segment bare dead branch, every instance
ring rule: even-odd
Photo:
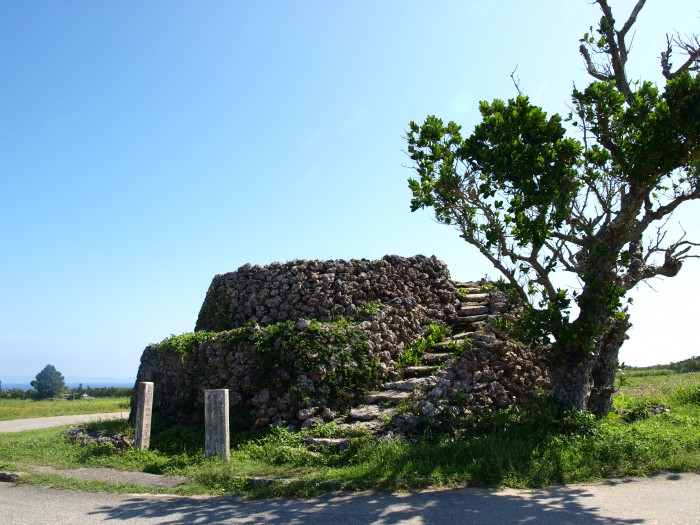
[[[662,72],[665,78],[669,80],[677,77],[685,71],[696,71],[700,70],[700,38],[696,35],[683,37],[677,32],[674,38],[667,35],[667,50],[661,53],[661,62]],[[688,57],[686,61],[675,71],[671,71],[672,64],[670,61],[674,46],[683,50]]]
[[[624,25],[622,29],[618,33],[619,37],[624,39],[627,33],[636,21],[637,17],[644,6],[647,0],[639,0],[633,9],[627,21]]]
[[[599,71],[593,61],[589,52],[587,48],[584,44],[580,44],[579,50],[583,57],[586,64],[586,69],[589,75],[598,80],[603,81],[609,81],[614,80],[614,77],[608,74],[603,73]]]
[[[519,95],[524,95],[520,87],[520,80],[519,76],[516,80],[515,75],[518,68],[518,67],[516,64],[516,66],[512,72],[511,71],[510,77]]]
[[[654,221],[660,220],[669,215],[682,203],[691,200],[700,199],[700,187],[696,187],[687,193],[676,196],[672,201],[653,210],[649,209],[645,209],[645,214],[637,223],[634,227],[634,235],[638,236]]]

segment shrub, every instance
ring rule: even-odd
[[[684,405],[700,405],[700,384],[696,384],[692,385],[684,385],[677,387],[671,396],[674,402]]]

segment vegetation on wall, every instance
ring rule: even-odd
[[[266,388],[280,398],[289,393],[300,405],[310,402],[305,392],[298,385],[302,375],[312,376],[316,390],[322,392],[324,398],[331,404],[359,396],[377,384],[379,359],[371,350],[366,333],[354,323],[341,318],[332,322],[322,322],[315,320],[304,320],[302,324],[291,320],[275,323],[262,327],[253,322],[241,328],[220,332],[201,331],[171,336],[157,345],[157,353],[161,356],[177,355],[184,365],[213,345],[232,351],[237,347],[250,349],[259,363],[253,378],[259,390]],[[367,310],[376,312],[377,306],[373,304]]]

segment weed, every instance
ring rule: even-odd
[[[448,330],[446,326],[439,324],[431,323],[428,327],[425,335],[412,343],[405,346],[403,351],[397,360],[397,368],[400,370],[409,366],[413,366],[417,365],[421,362],[421,358],[424,353],[432,351],[437,343],[444,341],[447,336]]]
[[[683,405],[700,405],[700,382],[699,384],[683,385],[677,387],[671,396],[672,400],[677,403]]]
[[[367,318],[378,313],[382,309],[384,305],[379,301],[365,301],[367,302],[360,303],[357,307],[357,311],[355,317],[358,320],[366,319]]]
[[[185,333],[178,335],[172,335],[158,344],[157,351],[160,355],[169,354],[174,354],[179,355],[183,363],[186,361],[187,357],[199,349],[203,343],[212,341],[216,336],[216,332],[202,331]]]

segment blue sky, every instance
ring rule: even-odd
[[[294,259],[379,258],[386,254],[434,255],[447,262],[456,279],[476,279],[497,273],[449,227],[436,224],[428,212],[410,213],[406,179],[411,175],[404,137],[408,122],[433,114],[459,122],[467,131],[477,123],[479,100],[512,97],[517,93],[509,76],[516,66],[521,89],[550,112],[565,112],[573,81],[583,86],[587,81],[578,52],[578,38],[599,19],[598,8],[583,0],[519,2],[457,1],[400,1],[139,2],[43,1],[0,2],[0,69],[4,77],[0,100],[0,237],[3,247],[0,276],[0,380],[32,376],[51,362],[69,379],[91,377],[134,378],[143,347],[175,333],[191,331],[211,278],[247,263],[263,264]],[[677,278],[638,290],[631,316],[635,326],[621,356],[628,364],[645,365],[697,356],[692,300],[698,295],[700,262],[690,261]],[[630,65],[631,76],[660,81],[658,58],[668,31],[697,32],[699,17],[696,1],[650,2],[640,17]],[[691,207],[678,214],[690,236],[698,230],[700,214]],[[617,18],[624,19],[634,2],[619,2]]]

